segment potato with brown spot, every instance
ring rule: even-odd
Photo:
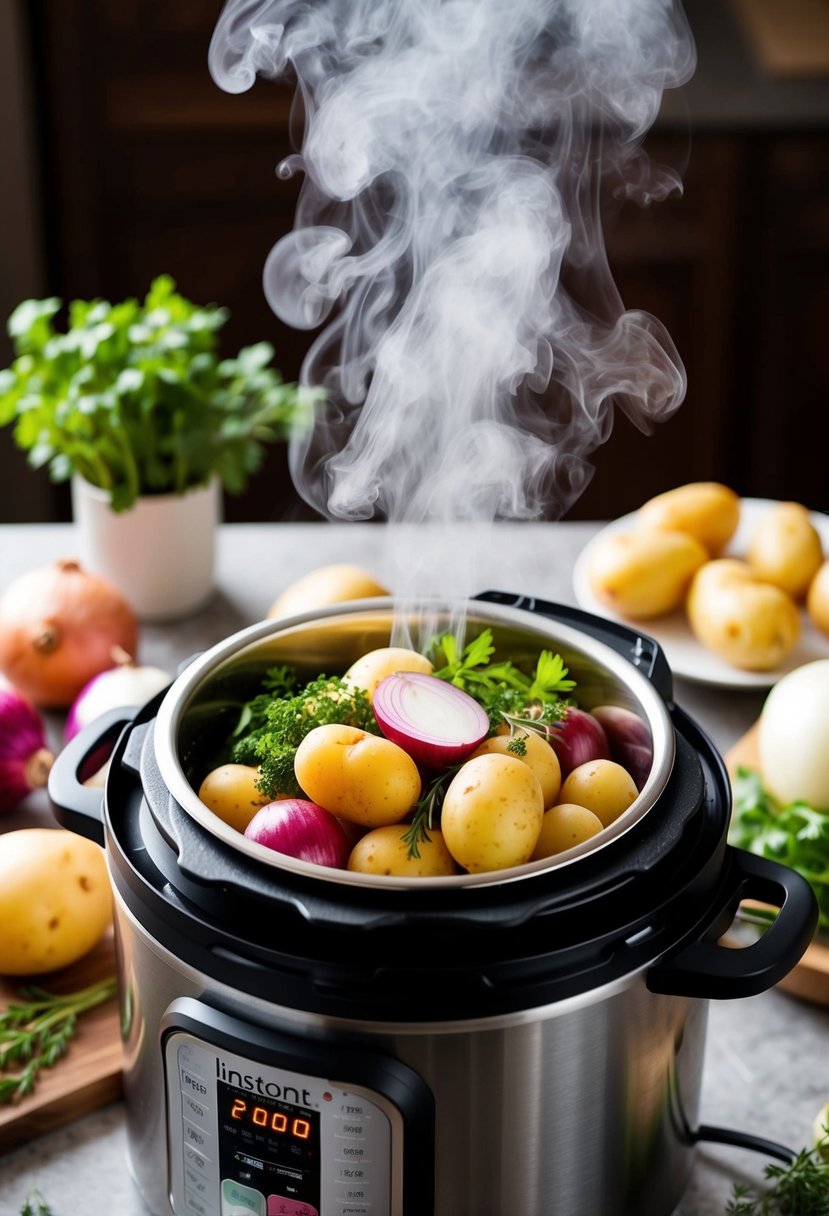
[[[441,828],[446,845],[454,858],[467,871],[475,873],[504,869],[524,863],[530,859],[539,835],[544,812],[544,799],[540,782],[529,766],[517,757],[492,753],[474,757],[464,764],[447,788],[441,812]]]
[[[393,825],[374,829],[362,837],[352,850],[347,869],[359,873],[401,877],[436,877],[449,876],[458,872],[455,862],[447,848],[441,832],[436,829],[428,829],[428,839],[419,840],[417,846],[418,857],[412,855],[405,837],[409,829],[407,825]]]
[[[756,578],[779,588],[796,600],[802,600],[822,563],[824,555],[820,535],[811,521],[808,510],[800,504],[792,502],[780,502],[769,508],[759,519],[748,548],[747,560]]]
[[[400,822],[409,812],[420,795],[421,781],[417,766],[408,754],[391,741],[348,725],[328,724],[313,728],[300,743],[294,758],[294,770],[297,781],[306,796],[339,818],[367,827],[379,827]]]
[[[689,623],[697,639],[726,662],[739,669],[754,671],[770,671],[777,667],[792,649],[800,636],[800,618],[795,601],[778,587],[758,579],[748,564],[736,559],[716,559],[707,564],[694,576],[686,604]]]
[[[643,620],[664,615],[677,609],[682,604],[694,574],[709,558],[708,552],[700,542],[686,532],[644,529],[639,531],[609,533],[597,541],[588,563],[588,582],[595,596],[620,616],[633,620]]]
[[[81,958],[95,946],[111,923],[112,913],[111,886],[102,849],[96,844],[69,831],[42,828],[12,831],[0,836],[0,975],[36,975],[65,967]]]

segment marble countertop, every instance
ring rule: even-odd
[[[218,534],[216,593],[202,611],[181,622],[142,625],[140,659],[173,670],[184,660],[263,616],[280,591],[303,573],[330,562],[356,562],[396,589],[410,577],[413,585],[436,570],[440,587],[465,595],[490,587],[574,604],[571,575],[578,554],[600,525],[591,523],[502,524],[484,533],[467,530],[452,537],[440,528],[404,534],[380,525],[297,524],[225,525]],[[711,1002],[703,1087],[701,1122],[743,1130],[798,1148],[810,1142],[813,1118],[829,1096],[829,1008],[807,1004],[777,989],[746,1000]],[[128,1175],[123,1105],[116,1103],[0,1156],[0,1216],[17,1216],[30,1187],[38,1186],[56,1215],[147,1216]],[[761,1186],[765,1158],[736,1148],[701,1146],[698,1152],[692,1179],[677,1216],[721,1216],[735,1182]],[[721,751],[726,751],[754,721],[765,697],[763,691],[714,688],[677,679],[674,699],[701,725]],[[77,545],[72,525],[0,525],[0,592],[17,574],[56,557],[72,555]],[[4,821],[4,828],[39,826],[53,822],[46,795],[35,795]],[[49,733],[59,742],[60,718],[48,718]]]

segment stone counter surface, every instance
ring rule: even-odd
[[[282,588],[308,570],[334,561],[358,562],[397,589],[406,572],[422,582],[445,561],[442,586],[467,594],[492,586],[573,604],[571,574],[575,558],[600,525],[589,523],[499,525],[489,533],[418,529],[405,535],[378,525],[281,524],[224,526],[218,535],[217,592],[206,608],[185,621],[142,626],[140,660],[173,670],[187,658],[262,617]],[[807,1004],[776,990],[746,1000],[711,1003],[701,1110],[703,1123],[743,1130],[798,1148],[810,1142],[812,1120],[829,1095],[829,1008]],[[57,1216],[147,1216],[128,1175],[123,1105],[116,1103],[0,1156],[0,1216],[18,1216],[29,1187],[38,1186]],[[743,1150],[718,1146],[700,1146],[690,1185],[676,1216],[721,1216],[735,1182],[761,1186],[765,1158]],[[676,680],[675,699],[701,725],[721,751],[726,751],[754,721],[764,700],[762,691],[729,691]],[[0,526],[0,592],[17,574],[56,557],[73,555],[77,542],[71,525]],[[2,822],[5,829],[53,823],[46,795],[37,795]],[[51,715],[47,723],[57,746],[61,720]],[[474,549],[475,567],[466,558]]]

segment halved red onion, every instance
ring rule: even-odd
[[[649,727],[637,714],[630,710],[619,706],[601,706],[593,709],[592,714],[602,724],[608,739],[612,759],[627,769],[637,787],[641,791],[651,770],[653,759],[653,742]]]
[[[575,707],[569,707],[563,720],[548,727],[548,738],[559,760],[563,779],[575,768],[594,759],[611,759],[609,740],[602,724],[588,712]]]
[[[332,814],[317,804],[304,799],[292,798],[271,802],[257,811],[245,830],[244,836],[277,852],[308,862],[332,868],[345,868],[350,854],[350,848],[341,824]]]
[[[463,690],[435,676],[413,672],[398,672],[383,679],[375,689],[372,703],[375,717],[384,736],[402,748],[418,763],[430,768],[438,768],[459,762],[469,756],[488,734],[490,729],[489,719],[482,706]]]

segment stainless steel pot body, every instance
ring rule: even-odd
[[[122,991],[130,993],[131,1023],[125,1045],[125,1074],[131,1171],[153,1216],[171,1216],[169,1167],[182,1146],[169,1133],[165,1086],[172,1083],[159,1066],[159,1043],[177,1003],[185,996],[238,1017],[245,1025],[325,1042],[330,1053],[357,1044],[407,1063],[424,1081],[435,1098],[435,1216],[670,1216],[686,1186],[694,1154],[688,1129],[697,1123],[708,1002],[651,993],[640,973],[572,999],[498,1018],[431,1024],[374,1024],[317,1016],[253,998],[188,969],[150,938],[119,900],[118,921]],[[397,1216],[397,1212],[371,1208],[371,1216]]]

